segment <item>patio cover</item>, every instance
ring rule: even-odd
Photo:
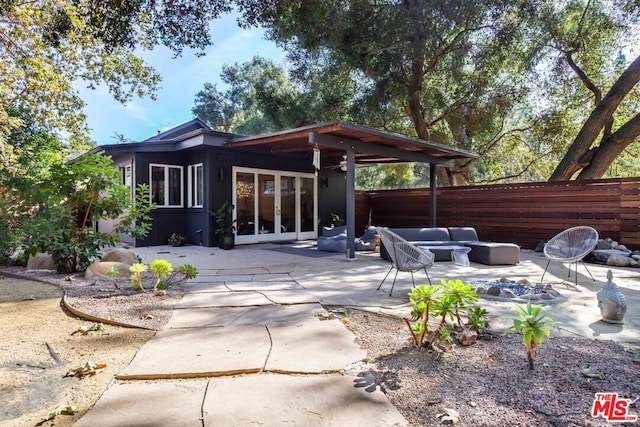
[[[339,121],[330,121],[322,123],[269,134],[234,138],[227,142],[227,146],[240,148],[244,147],[276,154],[299,154],[309,158],[310,165],[313,152],[312,148],[316,145],[321,149],[322,167],[338,166],[346,155],[346,200],[347,245],[347,259],[355,258],[355,163],[368,164],[409,162],[430,163],[430,188],[436,189],[436,166],[453,167],[455,159],[478,158],[478,154],[397,134]],[[436,227],[436,191],[430,191],[430,226]]]

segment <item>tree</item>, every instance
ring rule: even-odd
[[[246,0],[240,2],[248,25],[259,23],[269,28],[271,37],[284,45],[294,63],[299,62],[299,51],[317,52],[328,51],[334,62],[346,64],[367,89],[360,98],[360,105],[376,112],[377,122],[383,122],[387,129],[411,133],[421,139],[452,145],[464,149],[475,149],[475,141],[497,132],[514,105],[526,92],[523,71],[527,68],[536,48],[525,43],[528,33],[522,17],[529,11],[525,2],[452,2],[408,0],[403,2],[374,2],[359,0],[338,3],[320,0],[297,2],[261,2]],[[470,179],[470,164],[461,164],[450,171],[452,175],[463,175]]]
[[[575,0],[560,3],[551,1],[453,2],[407,0],[402,2],[354,0],[342,2],[319,0],[276,2],[238,0],[247,25],[261,24],[268,28],[272,38],[286,47],[294,64],[306,53],[328,52],[334,62],[344,64],[367,83],[361,105],[376,116],[389,128],[397,127],[403,134],[411,125],[413,134],[419,138],[471,150],[481,154],[480,178],[490,182],[500,169],[503,177],[549,177],[551,163],[560,161],[565,154],[574,165],[585,153],[601,129],[618,129],[610,144],[602,144],[589,168],[580,177],[601,175],[612,159],[637,138],[636,129],[637,96],[630,91],[625,107],[616,111],[632,114],[625,119],[620,116],[601,119],[587,135],[596,135],[590,142],[580,134],[578,146],[567,151],[568,141],[579,133],[577,124],[585,121],[589,114],[585,87],[597,99],[596,91],[613,85],[612,60],[620,49],[637,43],[638,2],[617,1]],[[447,176],[440,173],[441,183],[473,181],[471,161],[457,163]],[[518,151],[518,159],[510,154]]]
[[[30,207],[27,221],[21,231],[24,233],[23,242],[27,255],[42,252],[49,253],[53,258],[60,272],[73,272],[79,269],[83,270],[96,258],[103,247],[115,246],[119,240],[120,233],[126,233],[136,237],[144,237],[150,229],[150,212],[154,207],[148,200],[149,189],[147,185],[139,185],[136,191],[136,197],[131,200],[128,188],[118,183],[119,174],[118,169],[112,166],[112,158],[96,154],[88,154],[77,159],[69,165],[60,162],[52,164],[47,178],[36,184],[33,199],[29,201]],[[104,219],[114,220],[116,225],[111,233],[98,232],[92,226],[92,222]]]
[[[228,85],[228,89],[222,93],[215,85],[205,82],[204,89],[196,94],[195,105],[192,110],[193,114],[213,127],[223,131],[245,134],[256,134],[277,131],[330,119],[345,119],[349,117],[357,90],[349,76],[345,76],[343,70],[328,66],[317,66],[321,58],[308,56],[299,61],[296,68],[288,74],[284,68],[267,59],[256,57],[244,64],[225,65],[221,74],[222,82]]]
[[[6,0],[0,2],[0,109],[0,168],[4,167],[11,153],[6,143],[7,134],[21,125],[21,117],[10,115],[13,110],[28,111],[31,118],[52,133],[56,132],[68,139],[71,145],[86,147],[87,131],[82,109],[83,103],[73,85],[78,82],[85,82],[90,87],[105,85],[118,101],[126,102],[133,96],[154,96],[160,77],[155,71],[134,54],[134,47],[149,48],[161,43],[180,54],[183,47],[202,49],[211,42],[209,26],[211,20],[230,9],[229,1],[183,0],[150,0],[132,1],[110,0],[44,0],[38,1]]]

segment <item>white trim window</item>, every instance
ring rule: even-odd
[[[202,208],[204,205],[204,195],[203,188],[204,190],[203,163],[188,165],[188,208]]]
[[[150,164],[150,189],[152,202],[158,207],[183,207],[183,167],[179,166],[159,164]]]
[[[132,168],[130,164],[129,165],[121,166],[119,168],[120,179],[120,184],[128,188],[129,193],[129,197],[132,198],[133,196],[132,173]]]

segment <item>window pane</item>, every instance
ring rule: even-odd
[[[315,227],[314,224],[314,178],[301,178],[300,200],[301,208],[301,231],[304,232],[314,231]]]
[[[251,235],[255,234],[255,212],[254,214],[255,202],[254,173],[244,173],[238,172],[236,176],[236,199],[237,205],[236,209],[237,215],[237,235]]]
[[[194,181],[195,183],[196,194],[195,195],[195,204],[198,206],[203,206],[203,165],[197,165],[195,171],[196,176]]]
[[[151,187],[152,201],[160,206],[165,205],[165,182],[164,167],[158,166],[151,166]]]
[[[178,168],[168,167],[169,175],[169,205],[174,206],[181,205],[182,196],[181,193],[181,178],[180,174],[181,170]]]

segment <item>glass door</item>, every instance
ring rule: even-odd
[[[271,241],[315,238],[317,234],[316,185],[314,175],[289,172],[234,167],[233,177],[235,214],[237,219],[237,228],[236,243],[241,244]]]
[[[279,236],[280,240],[297,239],[298,222],[297,193],[297,181],[296,176],[280,175],[277,187],[279,190],[279,205],[276,205],[276,214]]]

